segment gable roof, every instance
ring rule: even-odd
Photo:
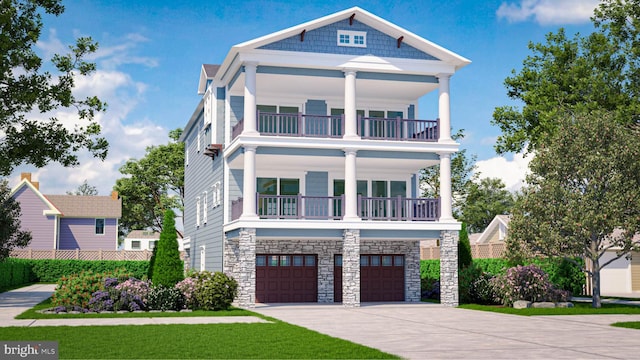
[[[201,72],[198,87],[198,94],[204,94],[207,84],[207,80],[213,79],[217,73],[221,65],[203,64],[201,70]]]
[[[217,83],[222,82],[237,56],[240,51],[252,50],[268,44],[288,38],[292,36],[300,34],[303,30],[308,31],[322,27],[353,16],[360,22],[378,30],[392,37],[397,38],[403,37],[403,42],[413,47],[426,53],[430,54],[444,62],[453,65],[455,70],[457,70],[469,64],[469,60],[396,25],[373,14],[365,10],[358,7],[353,7],[348,9],[329,15],[298,25],[233,46],[220,67],[218,72],[215,77]]]
[[[90,217],[103,218],[120,218],[122,211],[122,199],[114,199],[110,196],[90,196],[68,195],[45,195],[62,213],[62,217],[82,217],[86,218]]]
[[[488,241],[490,235],[502,224],[507,230],[510,220],[510,215],[496,215],[487,227],[478,238],[475,243],[484,243]]]
[[[50,209],[43,212],[46,215],[61,215],[61,211],[44,195],[36,188],[28,178],[23,178],[12,190],[9,195],[12,196],[22,188],[26,186],[29,189]]]

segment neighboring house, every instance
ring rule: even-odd
[[[21,211],[21,228],[31,232],[32,240],[26,249],[41,250],[50,250],[54,249],[63,250],[79,249],[84,250],[116,250],[118,241],[118,220],[121,216],[122,203],[116,191],[110,196],[43,195],[39,190],[39,183],[31,180],[31,173],[22,173],[20,183],[12,189],[11,196],[20,203]]]
[[[475,244],[498,243],[504,242],[507,235],[508,226],[510,221],[510,215],[496,215],[494,218],[480,235],[474,234],[469,234],[470,243]]]
[[[250,308],[257,302],[341,302],[347,307],[370,301],[420,301],[420,240],[441,239],[442,303],[457,306],[457,242],[460,225],[452,216],[451,199],[450,158],[460,147],[451,137],[449,86],[451,76],[470,61],[360,8],[356,7],[233,46],[221,65],[202,65],[198,91],[203,96],[186,126],[181,139],[185,144],[185,244],[190,268],[225,272],[239,281],[237,304]],[[420,198],[419,170],[440,164],[440,199]],[[419,102],[434,119],[417,120]],[[436,91],[437,102],[422,104],[421,97]]]
[[[127,236],[124,240],[124,250],[153,250],[157,244],[160,238],[160,232],[149,231],[145,230],[132,230]],[[178,232],[177,235],[177,239],[179,248],[179,252],[184,250],[183,243],[181,236]]]

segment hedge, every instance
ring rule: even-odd
[[[32,265],[29,260],[23,259],[14,259],[10,258],[0,262],[0,292],[13,288],[17,286],[30,283],[36,281],[35,276],[32,271]]]
[[[57,282],[59,278],[66,275],[77,274],[85,270],[91,270],[94,272],[103,272],[112,271],[119,268],[124,268],[127,272],[132,273],[134,277],[141,279],[146,276],[149,264],[149,261],[141,261],[77,260],[47,259],[17,259],[9,258],[0,263],[0,292],[15,286],[32,282],[44,282],[53,283]]]
[[[580,294],[586,282],[586,277],[579,267],[564,259],[558,258],[541,258],[539,259],[534,259],[531,263],[536,265],[548,274],[550,281],[561,289],[568,290],[575,294]],[[494,275],[500,275],[505,273],[506,269],[510,267],[507,260],[499,258],[484,258],[482,259],[473,259],[473,263],[484,272]],[[430,260],[421,260],[420,269],[422,279],[429,278],[436,280],[440,279],[440,259],[432,259]],[[576,259],[579,263],[583,264],[581,259]]]

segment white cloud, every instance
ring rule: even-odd
[[[67,168],[55,163],[40,169],[27,165],[16,168],[9,179],[11,187],[18,183],[21,172],[32,172],[32,181],[39,181],[41,191],[46,194],[61,194],[76,189],[85,179],[91,185],[96,187],[100,195],[109,195],[116,180],[122,176],[118,169],[129,159],[143,157],[147,146],[168,143],[168,130],[145,118],[139,119],[132,118],[132,112],[143,102],[147,85],[137,81],[129,74],[118,69],[118,65],[135,63],[146,67],[147,63],[127,61],[136,44],[147,39],[131,34],[124,39],[122,44],[106,48],[92,61],[100,60],[99,70],[86,77],[77,77],[74,95],[79,98],[96,95],[108,104],[107,112],[96,114],[95,120],[102,126],[102,134],[110,143],[108,155],[105,161],[98,160],[85,151],[79,153],[80,166]],[[69,129],[81,123],[74,108],[59,109],[47,114],[31,113],[29,117],[45,119],[55,117]],[[39,48],[44,52],[59,53],[61,41],[57,37],[55,31],[51,31],[48,41],[39,43]],[[108,67],[101,66],[102,62],[109,63]]]
[[[513,192],[517,191],[524,186],[529,163],[533,157],[532,153],[525,156],[523,153],[517,153],[510,159],[501,156],[495,157],[485,160],[476,161],[477,172],[479,172],[481,178],[498,178],[503,181],[507,189]]]
[[[498,9],[496,13],[499,18],[505,18],[510,22],[520,22],[527,21],[533,18],[535,22],[544,25],[575,24],[587,22],[593,14],[594,9],[598,6],[599,0],[520,0],[519,3],[503,2]]]

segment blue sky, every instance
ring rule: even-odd
[[[465,128],[466,137],[461,144],[469,154],[476,154],[482,177],[500,177],[514,190],[523,177],[527,161],[517,154],[499,158],[492,147],[500,129],[490,124],[494,107],[509,104],[503,82],[513,69],[519,69],[529,52],[528,41],[543,42],[545,34],[563,27],[571,34],[593,32],[589,17],[598,0],[470,0],[398,2],[394,1],[363,2],[325,1],[167,1],[77,0],[63,2],[67,10],[59,17],[44,16],[45,28],[37,48],[44,55],[61,52],[79,36],[91,36],[100,43],[100,50],[91,58],[98,64],[98,72],[91,77],[78,82],[78,94],[95,94],[109,103],[109,110],[99,118],[111,146],[107,161],[101,162],[84,155],[80,167],[66,168],[54,164],[41,169],[25,166],[18,167],[10,179],[12,186],[18,182],[20,172],[31,171],[44,193],[55,194],[74,189],[86,179],[104,195],[108,194],[120,174],[118,169],[128,158],[142,158],[146,146],[166,143],[168,131],[185,125],[199,100],[196,90],[201,63],[220,63],[233,45],[354,6],[360,7],[471,60],[471,64],[454,75],[451,81],[452,124],[454,129]],[[419,119],[437,118],[437,99],[428,96],[421,102]],[[56,114],[69,125],[75,119],[69,111]]]

